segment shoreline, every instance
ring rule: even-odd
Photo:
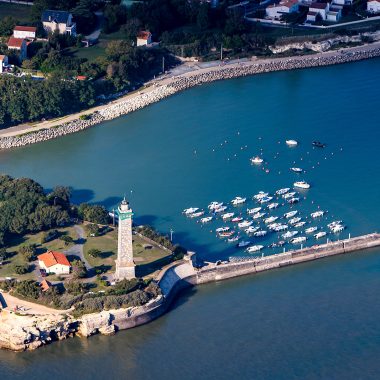
[[[186,288],[262,272],[343,254],[353,253],[380,246],[380,234],[374,233],[366,235],[285,252],[263,257],[246,258],[232,261],[224,264],[209,263],[200,269],[194,266],[195,254],[191,253],[180,262],[171,264],[162,270],[155,279],[160,287],[162,294],[151,300],[143,306],[112,310],[104,310],[98,313],[86,314],[76,319],[68,315],[49,314],[33,315],[20,315],[4,308],[0,313],[0,348],[18,351],[33,350],[50,343],[76,336],[87,337],[100,333],[104,335],[114,335],[117,331],[133,328],[151,322],[167,312],[180,291]]]
[[[177,93],[195,86],[220,80],[231,79],[264,73],[327,66],[353,62],[373,58],[380,57],[380,41],[375,43],[333,51],[329,51],[311,55],[297,56],[282,58],[256,59],[206,68],[196,69],[169,78],[159,79],[148,87],[136,93],[127,95],[110,103],[86,110],[77,114],[66,116],[60,119],[39,123],[37,127],[30,127],[24,128],[23,126],[13,127],[0,131],[0,150],[24,146],[57,138],[69,134],[81,131],[106,121],[111,120],[138,110],[157,102]],[[86,120],[79,119],[81,115],[86,115]]]

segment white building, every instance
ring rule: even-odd
[[[297,12],[299,8],[299,5],[297,0],[287,0],[283,1],[279,2],[281,3],[271,5],[266,8],[266,15],[268,18],[275,19],[280,19],[282,15]]]
[[[36,32],[37,28],[36,27],[24,26],[15,26],[14,30],[13,31],[13,37],[21,39],[27,39],[34,40],[36,37]]]
[[[8,64],[8,57],[5,55],[0,55],[0,73],[3,73],[4,69]]]
[[[146,46],[151,44],[152,42],[152,34],[148,31],[140,31],[137,36],[137,46]]]
[[[372,0],[367,2],[367,10],[368,12],[373,14],[380,13],[380,0]]]
[[[73,20],[73,17],[71,13],[66,11],[49,10],[45,10],[42,15],[42,19],[41,19],[44,29],[48,33],[53,33],[57,31],[60,34],[68,34],[74,37],[76,36],[76,24]]]
[[[318,16],[320,16],[322,20],[326,20],[327,18],[327,13],[329,12],[329,8],[330,4],[328,3],[321,3],[315,2],[310,5],[308,14],[307,15],[307,21],[312,22],[318,21],[317,20]]]
[[[62,253],[50,251],[37,256],[40,269],[44,270],[48,273],[63,274],[70,274],[71,266],[66,256]]]

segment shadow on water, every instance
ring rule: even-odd
[[[79,204],[82,203],[87,203],[91,201],[94,198],[95,194],[93,190],[87,189],[77,189],[73,188],[71,198],[73,203]]]

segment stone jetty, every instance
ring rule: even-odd
[[[145,107],[186,89],[199,85],[219,80],[229,79],[269,72],[318,67],[352,62],[380,56],[380,44],[374,44],[350,49],[346,49],[332,53],[284,58],[277,58],[265,60],[244,62],[229,65],[213,67],[183,74],[172,78],[169,83],[160,85],[156,84],[154,88],[125,100],[110,104],[94,112],[89,111],[88,116],[61,125],[17,135],[0,138],[0,149],[6,149],[23,146],[56,138],[84,130],[102,122],[113,119]]]

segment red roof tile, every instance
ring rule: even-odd
[[[45,253],[38,256],[38,261],[43,261],[44,265],[48,268],[57,264],[60,264],[66,266],[70,266],[70,264],[67,258],[63,253],[50,251]]]
[[[37,29],[36,27],[24,26],[15,26],[14,29],[14,31],[22,31],[33,32],[35,33]]]
[[[137,37],[140,39],[148,40],[151,36],[151,33],[148,31],[141,31],[139,32]]]
[[[8,48],[20,48],[21,50],[22,45],[25,40],[20,38],[10,37],[7,44]]]

